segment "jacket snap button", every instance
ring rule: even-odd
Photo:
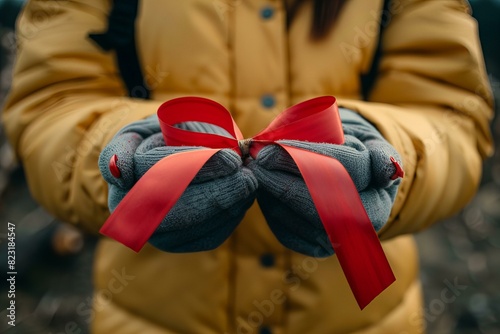
[[[267,253],[265,254],[263,254],[260,258],[260,262],[262,266],[268,268],[274,266],[275,262],[275,258],[273,254]]]
[[[262,106],[268,109],[274,107],[276,103],[274,96],[270,95],[263,95],[261,98],[261,102]]]
[[[261,334],[272,334],[272,332],[270,328],[268,327],[261,327],[260,331],[258,332]]]
[[[267,20],[273,17],[274,13],[274,9],[271,7],[265,7],[261,9],[260,14],[263,19]]]

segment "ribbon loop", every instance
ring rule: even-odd
[[[203,146],[213,148],[234,148],[238,146],[237,141],[243,139],[241,132],[227,110],[222,106],[216,102],[208,99],[197,97],[185,97],[170,100],[162,104],[158,110],[158,116],[162,133],[167,146]],[[228,132],[232,138],[216,134],[193,132],[177,128],[173,125],[189,121],[194,121],[212,124],[220,127]]]
[[[174,154],[163,159],[147,171],[119,204],[101,229],[101,233],[110,237],[137,251],[141,249],[208,159],[221,149],[230,148],[239,153],[243,159],[250,154],[254,159],[262,147],[271,144],[278,144],[288,152],[299,168],[342,268],[359,306],[363,308],[396,279],[386,258],[375,231],[365,211],[358,193],[348,173],[340,162],[333,158],[275,142],[279,140],[296,140],[322,143],[341,144],[345,141],[335,97],[325,96],[300,103],[284,111],[265,129],[253,138],[245,139],[228,111],[216,102],[198,97],[187,97],[170,100],[159,106],[158,115],[166,146],[203,146],[209,148]],[[173,126],[176,124],[191,121],[203,122],[218,126],[227,131],[231,137],[212,134],[186,131]]]
[[[272,121],[268,127],[254,137],[255,140],[269,140],[274,141],[283,139],[338,144],[342,144],[344,141],[342,126],[335,97],[330,96],[324,96],[308,100],[293,106],[279,115]]]

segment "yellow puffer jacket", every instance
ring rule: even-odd
[[[377,38],[381,0],[348,0],[331,33],[321,42],[310,41],[311,4],[304,5],[287,32],[282,0],[223,0],[141,1],[137,25],[138,50],[147,80],[153,91],[151,101],[127,99],[112,53],[104,53],[87,37],[90,32],[106,31],[110,1],[96,0],[49,1],[33,0],[28,3],[18,24],[19,50],[12,91],[2,116],[9,136],[24,166],[33,196],[57,217],[96,232],[107,217],[107,188],[97,168],[98,153],[122,126],[155,113],[160,103],[176,96],[195,95],[214,99],[231,110],[244,135],[251,136],[267,125],[281,110],[300,101],[322,95],[335,95],[340,105],[358,112],[371,121],[402,155],[406,172],[389,221],[379,234],[398,281],[360,312],[334,256],[325,260],[306,257],[283,248],[270,231],[257,206],[252,208],[230,239],[214,251],[189,254],[168,254],[147,246],[138,254],[111,240],[101,240],[96,256],[94,306],[81,305],[77,313],[92,322],[93,333],[290,333],[422,333],[424,328],[416,249],[411,234],[458,211],[473,195],[479,183],[482,159],[493,151],[488,127],[492,112],[492,102],[475,25],[464,0],[392,0],[391,11],[394,15],[383,36],[383,53],[379,78],[369,102],[360,101],[360,74],[370,67]]]

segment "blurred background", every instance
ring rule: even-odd
[[[6,326],[7,285],[4,277],[0,286],[0,333],[66,333],[83,334],[88,333],[88,316],[82,316],[77,310],[88,309],[91,302],[92,291],[92,260],[96,239],[54,219],[33,201],[28,190],[22,167],[18,165],[0,126],[0,267],[3,276],[7,271],[6,251],[7,222],[16,223],[16,267],[17,271],[16,288],[16,327]],[[428,333],[448,334],[500,333],[500,155],[498,150],[494,157],[486,162],[480,189],[473,201],[459,214],[417,235],[421,258],[421,276],[425,290],[424,313]],[[478,20],[481,39],[491,84],[496,97],[497,115],[500,101],[500,0],[472,0],[473,15]],[[0,0],[0,106],[4,103],[10,82],[16,44],[14,34],[15,19],[24,1],[20,0]],[[440,293],[451,284],[463,286],[452,302],[444,299]],[[497,116],[491,125],[496,145],[500,147],[500,120]]]

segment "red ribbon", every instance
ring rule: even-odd
[[[249,154],[255,159],[261,147],[271,144],[279,145],[289,153],[300,170],[348,282],[361,310],[396,280],[386,258],[376,233],[366,213],[354,184],[342,164],[336,159],[276,142],[283,139],[336,144],[345,142],[335,97],[325,96],[303,102],[284,111],[265,129],[250,140]],[[145,173],[119,204],[99,232],[118,241],[137,252],[141,249],[208,159],[221,149],[230,148],[243,155],[241,147],[243,136],[228,111],[221,105],[211,100],[197,97],[184,97],[167,101],[159,107],[158,116],[166,145],[173,146],[202,146],[207,148],[175,154],[161,160]],[[195,121],[209,123],[225,129],[232,137],[188,131],[173,126],[186,121]]]

